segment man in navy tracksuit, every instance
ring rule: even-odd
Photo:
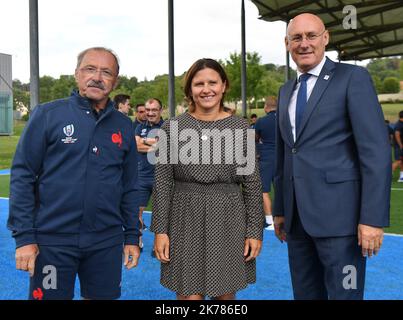
[[[255,130],[257,145],[257,149],[259,157],[259,163],[260,173],[263,189],[263,207],[267,226],[265,230],[273,230],[272,205],[271,199],[270,197],[271,185],[273,181],[275,164],[275,149],[276,119],[277,97],[268,96],[266,100],[264,110],[266,115],[258,119],[255,125]]]
[[[108,95],[117,84],[119,68],[118,58],[111,50],[103,48],[90,48],[79,54],[75,75],[78,87],[69,98],[39,105],[33,111],[18,145],[11,170],[9,227],[16,242],[16,268],[30,273],[30,299],[73,299],[76,274],[80,278],[81,296],[85,299],[115,299],[120,297],[121,288],[122,257],[124,253],[124,264],[129,270],[137,265],[140,252],[137,242],[140,234],[136,212],[134,192],[137,175],[136,144],[131,120],[115,109]]]
[[[158,138],[156,134],[164,122],[161,118],[163,109],[161,101],[156,98],[152,98],[145,101],[145,106],[147,121],[137,126],[135,130],[135,134],[138,151],[138,177],[136,195],[136,200],[138,201],[139,211],[139,217],[142,230],[145,230],[146,226],[144,225],[142,215],[151,197],[153,189],[155,165],[148,160],[149,154],[155,152],[153,145],[157,144]],[[140,247],[142,248],[143,245],[140,239]]]

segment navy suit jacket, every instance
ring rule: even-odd
[[[337,63],[327,59],[309,99],[295,141],[292,134],[288,108],[291,96],[296,85],[296,80],[289,81],[280,90],[278,102],[278,110],[276,138],[276,172],[274,181],[275,195],[273,216],[285,216],[285,231],[290,232],[295,202],[302,224],[309,235],[316,237],[332,237],[356,235],[358,223],[379,227],[389,226],[390,191],[391,183],[391,152],[382,111],[370,76],[365,68],[352,65]]]

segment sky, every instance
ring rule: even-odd
[[[77,54],[86,48],[94,46],[104,46],[112,49],[119,55],[121,66],[121,74],[130,77],[135,76],[141,81],[145,79],[152,80],[155,76],[168,73],[168,0],[71,0],[67,1],[53,0],[39,0],[39,38],[40,76],[48,75],[56,78],[64,74],[74,74]],[[229,58],[230,53],[241,51],[241,0],[174,0],[175,36],[175,74],[179,75],[185,72],[196,59],[205,57],[224,60]],[[12,55],[13,67],[12,77],[25,83],[29,81],[29,0],[1,0],[0,4],[2,15],[0,22],[0,52]],[[275,22],[269,23],[258,19],[259,15],[257,8],[251,1],[245,0],[246,20],[246,47],[248,52],[257,52],[261,57],[262,63],[285,64],[286,51],[284,46],[285,22]],[[327,56],[337,60],[337,54],[333,52]]]

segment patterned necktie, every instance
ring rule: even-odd
[[[296,132],[300,131],[300,127],[304,111],[306,107],[307,103],[307,81],[311,75],[311,74],[307,73],[303,74],[299,77],[300,85],[297,96],[296,107],[296,116],[295,120]]]

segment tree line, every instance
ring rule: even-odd
[[[398,93],[400,90],[400,81],[403,81],[403,57],[398,58],[382,58],[370,60],[367,66],[367,68],[372,77],[374,84],[378,94],[389,93]]]
[[[248,105],[255,107],[262,106],[261,100],[270,95],[277,95],[279,89],[284,82],[285,72],[285,66],[280,66],[272,64],[262,64],[261,58],[257,52],[246,53],[247,73],[247,97]],[[131,104],[135,105],[139,103],[143,103],[151,97],[158,97],[166,107],[168,104],[168,74],[156,76],[153,80],[147,80],[139,81],[135,76],[129,77],[125,75],[120,75],[118,84],[115,90],[111,94],[111,98],[117,94],[127,94],[131,96]],[[40,77],[40,103],[42,103],[69,96],[76,85],[74,75],[61,75],[58,79],[48,76],[44,76]],[[238,53],[231,53],[229,58],[219,62],[224,66],[230,80],[230,89],[226,96],[227,102],[236,102],[241,100],[241,55]],[[27,107],[29,104],[29,84],[22,83],[18,80],[13,80],[14,109],[20,102]],[[183,87],[185,72],[181,75],[175,77],[175,99],[176,105],[184,105]],[[291,71],[295,76],[295,70]]]
[[[286,67],[273,64],[262,64],[260,55],[255,52],[246,53],[247,75],[247,97],[248,107],[263,107],[263,99],[268,96],[277,96],[279,88],[284,84]],[[111,93],[112,97],[117,94],[130,94],[132,106],[141,103],[152,97],[158,97],[166,107],[168,103],[168,74],[156,76],[153,80],[147,80],[139,81],[136,77],[123,75],[119,76],[119,82],[117,88]],[[403,57],[401,58],[392,58],[374,59],[369,62],[367,68],[373,79],[378,94],[399,92],[400,88],[399,82],[403,80]],[[72,91],[76,86],[74,75],[61,75],[58,79],[48,76],[41,76],[40,81],[40,103],[42,103],[69,96]],[[241,55],[235,52],[230,54],[228,58],[220,61],[227,73],[230,80],[230,89],[226,96],[227,102],[237,102],[241,100]],[[18,104],[29,105],[29,84],[22,83],[18,80],[13,80],[14,110]],[[184,104],[183,85],[185,73],[175,77],[175,99],[176,105]],[[295,70],[291,70],[291,79],[296,76]]]

